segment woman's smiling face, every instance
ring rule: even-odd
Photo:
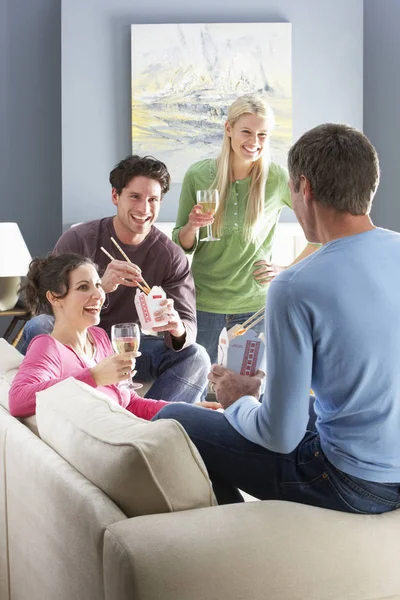
[[[231,138],[231,147],[236,156],[241,162],[254,162],[259,159],[267,146],[268,130],[268,124],[267,119],[250,113],[245,113],[233,125],[228,121],[225,126],[227,135]]]
[[[91,326],[97,325],[100,321],[100,313],[105,297],[105,293],[101,285],[101,281],[97,272],[92,264],[84,263],[69,273],[69,290],[67,294],[64,298],[58,298],[47,291],[47,293],[53,307],[56,320],[61,318],[67,321],[71,328],[81,330]]]

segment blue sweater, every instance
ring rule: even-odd
[[[326,244],[317,252],[280,274],[270,285],[266,311],[267,371],[266,388],[262,405],[250,396],[244,396],[226,410],[225,415],[233,427],[246,438],[270,450],[281,453],[288,453],[294,450],[305,434],[308,417],[310,387],[315,393],[316,425],[323,451],[330,462],[340,470],[367,481],[400,483],[400,234],[378,228],[364,233],[335,240]]]

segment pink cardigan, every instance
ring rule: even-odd
[[[9,393],[9,410],[12,415],[18,417],[26,417],[35,414],[36,406],[36,392],[43,390],[71,376],[106,394],[119,404],[137,416],[147,420],[151,419],[167,402],[160,400],[145,399],[137,395],[135,391],[121,388],[117,385],[97,386],[90,372],[90,367],[83,358],[68,346],[64,345],[49,335],[43,334],[35,337],[30,344],[26,355],[12,383]],[[95,360],[97,363],[114,353],[109,338],[103,329],[96,327],[91,327],[90,332],[97,349]]]

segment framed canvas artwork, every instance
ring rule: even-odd
[[[220,150],[227,108],[238,96],[263,90],[275,114],[276,126],[271,138],[271,155],[273,161],[286,165],[287,151],[291,143],[292,129],[291,25],[286,23],[212,23],[206,24],[131,25],[132,113],[132,152],[141,155],[151,155],[166,163],[174,183],[181,182],[188,167],[196,161],[217,156]]]

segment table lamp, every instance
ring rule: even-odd
[[[20,285],[21,277],[27,274],[31,256],[18,226],[17,223],[8,222],[4,222],[0,224],[0,311],[10,310],[14,308],[18,299],[18,290]]]

